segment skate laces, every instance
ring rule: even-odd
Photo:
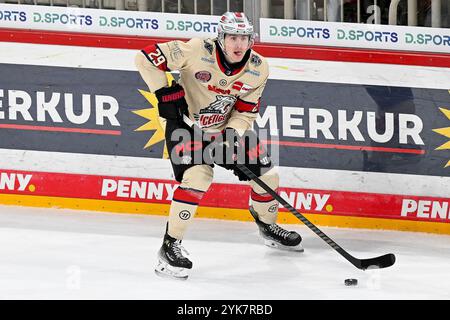
[[[269,230],[278,236],[279,236],[285,239],[289,236],[290,232],[280,227],[276,224],[273,224],[269,225]]]
[[[176,240],[178,241],[173,242],[171,247],[174,254],[177,258],[182,258],[186,259],[187,258],[183,256],[183,252],[187,255],[189,255],[189,253],[181,244],[181,240]]]

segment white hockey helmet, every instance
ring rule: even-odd
[[[250,49],[254,43],[255,35],[254,29],[252,24],[247,17],[244,12],[227,12],[222,15],[220,20],[218,24],[218,42],[224,52],[224,44],[225,34],[240,35],[248,35],[250,44],[249,47]]]

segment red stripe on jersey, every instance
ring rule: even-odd
[[[237,111],[240,112],[248,112],[255,113],[259,112],[260,105],[260,101],[259,98],[257,103],[246,102],[238,98],[234,106]]]
[[[194,205],[198,205],[204,194],[204,192],[198,190],[190,189],[185,189],[181,187],[178,187],[175,191],[173,196],[173,200],[176,201],[190,204]]]
[[[167,61],[164,55],[161,50],[156,44],[153,44],[146,47],[141,50],[150,62],[161,70],[164,71],[170,71],[167,65]]]
[[[262,202],[269,202],[274,200],[274,199],[271,195],[266,193],[267,194],[258,194],[252,190],[251,193],[251,198],[253,201]],[[276,189],[275,191],[277,191]]]
[[[238,91],[240,91],[242,88],[244,84],[242,82],[236,81],[232,86],[232,88]]]

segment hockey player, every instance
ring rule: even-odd
[[[173,41],[147,46],[136,55],[136,66],[149,88],[157,96],[159,116],[166,119],[166,141],[171,160],[175,178],[180,184],[174,193],[162,246],[158,254],[158,263],[155,270],[157,274],[186,280],[193,263],[185,256],[181,242],[188,226],[194,216],[199,203],[212,182],[214,165],[204,160],[197,162],[185,151],[197,148],[201,152],[210,144],[206,143],[197,144],[174,139],[174,132],[179,129],[188,130],[184,120],[186,116],[207,134],[211,132],[211,140],[220,141],[226,155],[232,154],[226,162],[220,163],[216,159],[215,163],[233,171],[240,180],[250,180],[236,168],[236,155],[243,151],[247,167],[269,186],[276,190],[279,184],[278,173],[271,163],[269,156],[257,139],[242,139],[256,134],[250,130],[259,110],[260,101],[268,76],[268,64],[264,57],[252,50],[255,38],[253,27],[244,13],[226,12],[219,21],[217,38],[211,39],[194,38],[187,42]],[[255,220],[265,244],[269,246],[288,250],[303,251],[301,244],[301,236],[295,232],[285,230],[276,224],[279,203],[254,182],[250,181],[252,190],[250,212]],[[165,72],[178,70],[180,74],[179,83],[169,84]],[[257,141],[253,145],[249,141]],[[185,147],[190,143],[190,148]]]

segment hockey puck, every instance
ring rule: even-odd
[[[356,279],[345,279],[345,282],[344,282],[346,286],[356,286],[358,284],[358,280]]]

